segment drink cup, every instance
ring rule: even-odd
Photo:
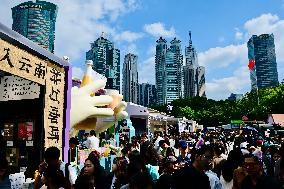
[[[122,100],[123,97],[120,93],[119,95],[119,91],[114,89],[105,89],[106,93],[106,95],[108,95],[112,97],[113,99],[112,103],[107,106],[107,107],[112,109],[113,110],[115,109]]]

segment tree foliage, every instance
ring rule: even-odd
[[[278,114],[284,113],[284,84],[279,85],[274,87],[262,89],[257,90],[246,93],[242,99],[237,101],[223,100],[217,101],[209,99],[202,97],[196,97],[183,99],[179,99],[172,102],[173,109],[170,114],[176,117],[185,117],[189,119],[196,120],[200,124],[207,126],[216,126],[224,124],[230,123],[230,120],[240,120],[243,116],[247,116],[251,120],[267,121],[267,115],[271,113]],[[160,106],[157,110],[161,111],[166,112],[166,106]]]

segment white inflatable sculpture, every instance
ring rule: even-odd
[[[71,93],[71,106],[70,123],[70,127],[71,135],[74,136],[78,130],[94,130],[97,132],[101,132],[114,125],[116,122],[126,118],[129,115],[124,111],[126,107],[126,102],[122,101],[122,95],[117,92],[117,94],[111,96],[107,95],[94,96],[95,92],[101,89],[104,89],[106,85],[106,80],[95,80],[95,81],[91,78],[92,66],[92,62],[87,60],[87,70],[81,84],[81,88],[73,87]]]
[[[71,130],[76,129],[74,130],[83,129],[89,130],[91,129],[99,132],[104,130],[113,125],[115,121],[122,120],[128,116],[127,112],[123,111],[126,107],[126,102],[121,101],[115,109],[116,115],[111,108],[102,108],[102,106],[110,105],[113,101],[112,97],[107,95],[95,96],[90,96],[94,92],[104,88],[106,83],[102,79],[93,83],[91,83],[81,88],[75,87],[72,88],[71,99],[71,111],[70,120]],[[92,124],[94,126],[86,125],[78,127],[78,125],[88,118],[96,118],[97,122]],[[108,122],[104,122],[104,118],[111,117],[115,116],[114,122],[112,124]]]

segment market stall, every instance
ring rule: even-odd
[[[14,168],[15,172],[20,171],[24,171],[30,168],[32,172],[35,167],[42,161],[44,149],[53,146],[58,147],[62,152],[62,159],[67,160],[68,156],[68,150],[70,110],[70,93],[71,83],[70,74],[71,76],[70,68],[67,62],[44,49],[13,31],[0,23],[0,129],[1,133],[0,144],[0,152],[5,154],[10,166]]]

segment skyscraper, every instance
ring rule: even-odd
[[[182,72],[183,60],[183,56],[181,52],[181,41],[175,38],[170,42],[171,44],[169,48],[168,48],[166,52],[165,63],[166,64],[165,69],[165,79],[164,77],[165,82],[166,94],[165,99],[165,103],[168,104],[177,99],[182,98],[183,94],[183,79]]]
[[[138,56],[133,54],[132,54],[128,53],[130,54],[125,55],[123,67],[123,91],[122,91],[124,98],[125,101],[129,102],[138,103],[138,81],[137,62]]]
[[[165,82],[165,59],[167,48],[167,41],[161,37],[156,41],[156,46],[155,65],[155,75],[156,81],[157,99],[157,103],[158,105],[162,105],[165,104],[165,95],[166,91]]]
[[[196,65],[192,64],[190,65],[186,65],[183,67],[184,83],[184,97],[187,98],[193,97],[196,96],[197,89],[196,80]]]
[[[192,44],[191,36],[191,32],[189,32],[189,46],[187,47],[185,47],[185,61],[186,65],[183,67],[184,83],[184,97],[187,98],[196,96],[197,91],[196,78],[196,69],[198,64],[197,61],[198,61],[197,57],[197,53],[193,45]]]
[[[181,53],[181,41],[175,38],[169,43],[171,44],[169,48],[167,48],[167,41],[161,37],[157,40],[156,49],[155,63],[156,79],[157,101],[158,105],[170,104],[173,100],[183,97],[183,77],[182,72],[183,60],[183,56]]]
[[[185,60],[186,64],[183,68],[184,86],[184,98],[188,98],[196,96],[206,96],[205,93],[205,69],[203,66],[199,66],[198,63],[198,58],[196,50],[192,44],[191,33],[190,31],[189,34],[189,46],[185,48]]]
[[[206,97],[205,90],[205,67],[201,66],[197,66],[196,73],[196,85],[197,91],[196,96],[205,97]]]
[[[107,79],[107,81],[106,88],[120,90],[120,50],[115,48],[114,47],[113,43],[101,36],[93,43],[91,43],[91,49],[87,52],[86,53],[86,58],[87,60],[91,60],[94,62],[93,69],[100,74],[104,75]]]
[[[228,100],[233,101],[237,101],[242,99],[243,98],[243,94],[237,94],[231,93],[231,94],[228,98]]]
[[[138,104],[143,106],[148,107],[152,106],[156,104],[156,89],[155,85],[154,85],[147,83],[141,83],[143,84],[139,84],[138,97]]]
[[[18,5],[12,8],[12,16],[13,20],[12,29],[27,38],[53,53],[54,52],[55,30],[55,25],[58,8],[55,4],[48,2],[37,0],[35,2],[31,1],[25,2]]]
[[[254,65],[250,71],[251,86],[252,90],[260,88],[270,87],[279,84],[278,77],[276,58],[275,52],[274,35],[272,34],[262,34],[258,36],[254,35],[252,36],[247,43],[248,51],[248,57],[250,62],[254,62]]]

